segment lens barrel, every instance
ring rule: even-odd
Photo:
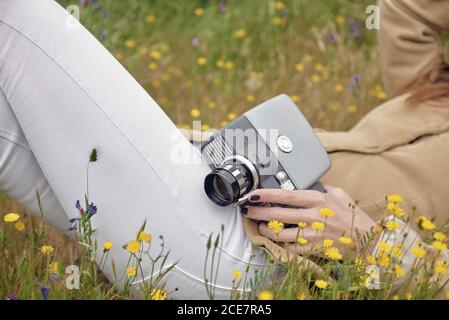
[[[206,176],[204,183],[204,187],[206,194],[212,202],[220,206],[227,206],[236,202],[246,193],[258,187],[258,174],[253,164],[248,160],[240,156],[234,156],[225,161],[221,166],[214,169],[211,173]]]

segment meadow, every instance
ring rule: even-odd
[[[136,1],[90,0],[57,0],[62,6],[79,5],[81,22],[116,57],[160,105],[180,128],[190,128],[193,120],[201,120],[203,130],[221,127],[255,105],[281,93],[288,94],[314,126],[328,130],[347,130],[369,111],[387,99],[381,83],[376,40],[376,31],[365,29],[365,8],[374,0],[327,0],[323,1],[301,0],[193,0],[142,0]],[[21,216],[14,224],[0,221],[0,298],[39,299],[126,299],[130,297],[129,292],[119,292],[104,279],[79,245],[21,208],[4,194],[0,194],[0,216],[16,211]],[[374,295],[365,293],[343,294],[353,283],[320,294],[315,287],[311,293],[293,288],[286,282],[279,292],[266,289],[259,297],[290,299],[304,298],[331,299],[368,298],[389,298],[387,291]],[[60,278],[64,275],[65,265],[78,264],[83,261],[89,266],[92,277],[78,290],[67,290]],[[359,277],[356,265],[348,262],[350,276]],[[421,295],[419,289],[413,297],[430,298],[430,289]],[[161,292],[150,290],[149,298],[165,297]],[[405,289],[398,298],[411,298],[410,293]],[[293,271],[289,279],[299,276]],[[52,250],[42,250],[47,244]],[[236,281],[242,277],[236,272]]]

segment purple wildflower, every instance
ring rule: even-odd
[[[350,25],[350,27],[349,31],[352,36],[356,38],[358,38],[362,37],[362,31],[360,26],[360,22],[352,18],[349,18],[348,21]]]
[[[50,288],[48,287],[41,287],[41,292],[44,300],[47,300],[48,299],[48,295],[50,291]]]
[[[196,37],[192,39],[192,47],[195,48],[199,47],[201,43],[199,38]]]
[[[88,218],[90,218],[97,213],[97,206],[94,205],[94,203],[90,203],[86,211],[86,212],[88,216]]]
[[[354,84],[357,86],[360,85],[361,81],[361,78],[359,74],[355,74],[353,77]]]
[[[53,273],[50,277],[50,281],[53,283],[59,282],[60,280],[60,278],[57,274]]]
[[[219,10],[222,14],[226,13],[226,6],[224,2],[220,2],[219,6]]]
[[[332,43],[335,43],[337,40],[337,35],[334,33],[329,33],[328,37],[328,41]]]
[[[8,295],[5,297],[5,301],[6,300],[10,301],[17,300],[17,297],[13,295]]]
[[[77,200],[75,205],[76,209],[81,210],[81,208],[82,210],[81,205],[79,200]]]

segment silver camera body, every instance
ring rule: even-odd
[[[209,198],[219,206],[244,203],[249,192],[259,188],[283,189],[290,190],[312,189],[326,192],[319,182],[320,177],[328,171],[331,165],[328,155],[311,126],[291,99],[286,95],[279,95],[250,110],[218,131],[207,141],[201,144],[201,151],[204,158],[208,163],[212,170],[205,178],[204,189]]]

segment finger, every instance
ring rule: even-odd
[[[284,223],[291,224],[296,224],[300,222],[308,222],[312,220],[314,216],[317,217],[316,209],[297,209],[291,208],[269,207],[248,207],[246,216],[251,219],[261,221],[268,221],[275,220],[280,221]]]
[[[326,195],[318,191],[310,190],[294,190],[272,189],[258,189],[258,190],[251,192],[248,197],[250,202],[258,202],[269,203],[282,204],[294,206],[299,207],[309,208],[317,206],[322,206],[326,201]]]
[[[276,234],[273,230],[269,228],[267,223],[260,223],[259,226],[259,230],[261,234],[272,240],[280,242],[295,242],[297,237],[298,232],[298,228],[284,228],[286,229],[281,230],[279,234]]]

